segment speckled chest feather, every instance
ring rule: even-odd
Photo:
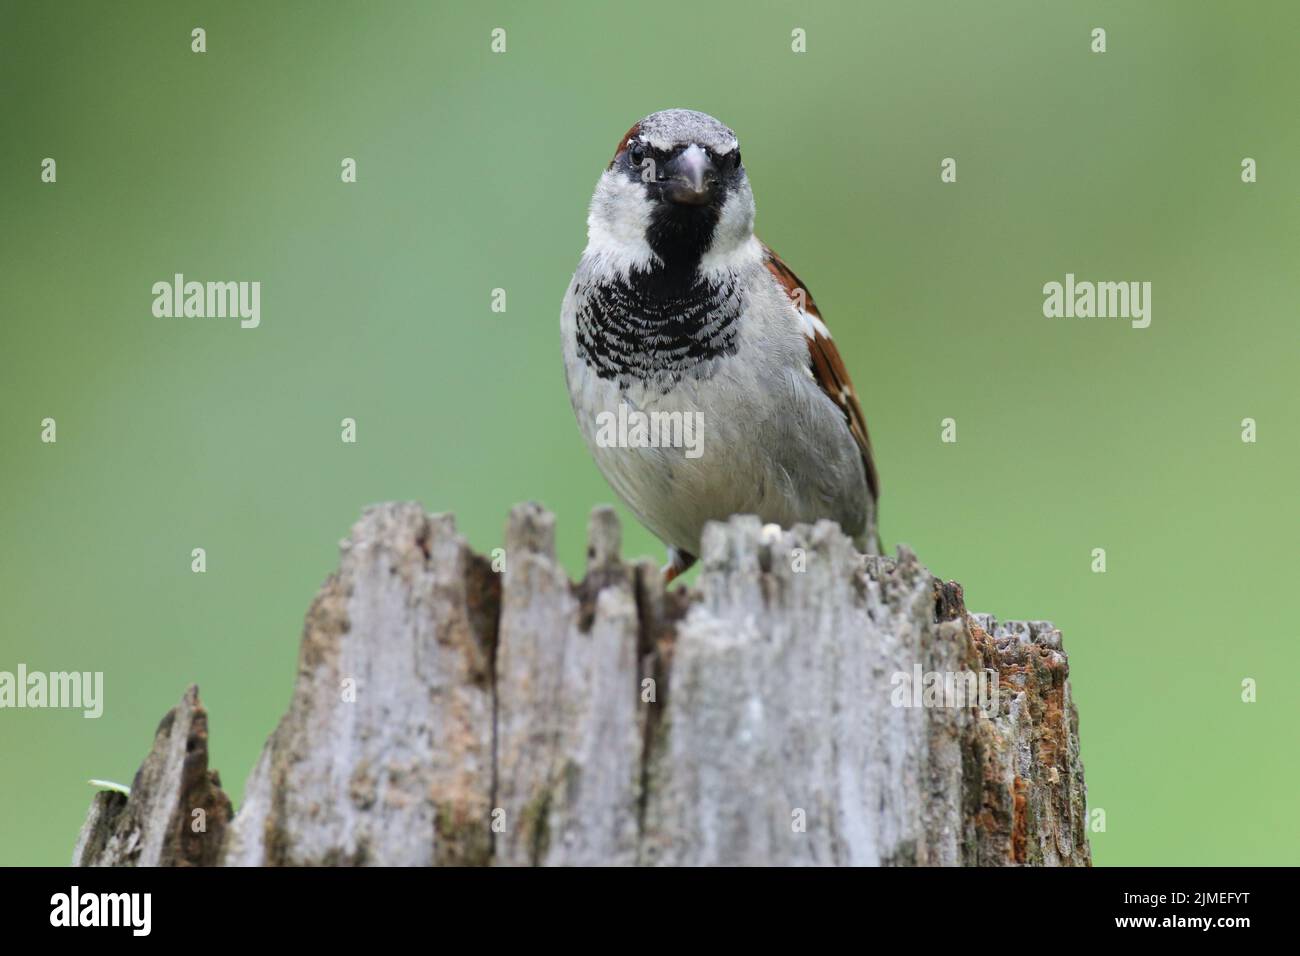
[[[661,268],[589,285],[579,291],[576,303],[577,355],[602,379],[616,380],[622,388],[637,383],[664,392],[686,377],[709,377],[716,366],[716,360],[735,353],[743,298],[734,275],[711,281],[698,276],[673,276]]]

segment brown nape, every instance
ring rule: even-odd
[[[620,141],[614,155],[611,159],[607,167],[608,168],[612,167],[618,156],[627,146],[630,140],[640,134],[640,121],[639,121],[631,127]]]

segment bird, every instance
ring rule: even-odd
[[[825,321],[803,282],[754,232],[755,202],[735,132],[706,112],[676,108],[651,113],[628,129],[599,178],[588,208],[586,245],[560,307],[563,361],[573,412],[596,465],[621,500],[667,548],[666,584],[695,564],[705,523],[747,513],[781,527],[831,518],[864,553],[881,553],[877,522],[879,482],[862,406]]]

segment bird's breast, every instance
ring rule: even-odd
[[[618,382],[623,388],[638,384],[666,392],[687,378],[706,378],[715,373],[719,359],[736,354],[745,295],[734,274],[708,278],[696,274],[678,275],[660,267],[649,270],[576,283],[573,303],[576,356],[599,378]]]

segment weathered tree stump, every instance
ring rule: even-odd
[[[96,795],[73,857],[81,865],[561,864],[1088,865],[1085,789],[1066,657],[1057,630],[1045,622],[1005,623],[965,612],[959,585],[936,581],[905,548],[894,559],[862,556],[831,522],[783,531],[740,516],[706,531],[698,588],[665,590],[656,566],[620,559],[620,528],[612,509],[597,509],[590,518],[587,577],[573,585],[555,558],[553,517],[534,504],[513,509],[500,568],[472,552],[448,515],[429,515],[417,504],[387,504],[367,509],[307,615],[292,703],[247,781],[244,803],[233,820],[216,776],[207,769],[206,718],[193,687],[166,717],[128,797]],[[984,697],[953,696],[986,674]]]

